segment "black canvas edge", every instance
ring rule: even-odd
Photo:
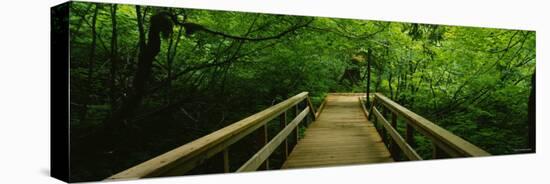
[[[69,100],[70,96],[69,89],[69,62],[70,58],[69,29],[69,9],[72,2],[66,2],[55,6],[50,9],[50,68],[50,109],[50,145],[50,176],[65,182],[70,182],[70,163],[69,158],[70,154],[69,131]]]
[[[71,1],[70,1],[51,7],[50,12],[50,69],[50,80],[51,84],[50,89],[50,129],[50,150],[50,176],[65,182],[71,182],[70,173],[70,34],[69,21]],[[270,14],[279,15],[275,13],[268,13],[245,11],[197,8],[176,7],[175,8],[204,10],[213,11],[234,12],[247,13]],[[536,32],[535,30],[498,28],[486,27],[474,27],[475,28],[484,28],[508,30],[520,30]],[[122,4],[113,2],[109,3],[89,1],[79,1],[85,3],[116,4]],[[519,154],[530,153],[536,153],[535,147]],[[439,25],[463,27],[471,27],[473,26],[434,24]],[[337,18],[338,19],[369,20],[371,19]],[[141,5],[141,6],[166,7],[155,5]],[[306,15],[301,15],[281,14],[292,16],[308,16]],[[535,102],[529,106],[535,108]],[[534,133],[532,139],[534,145],[535,143]],[[135,4],[121,3],[124,5],[133,5]],[[401,22],[399,21],[382,21],[385,22]],[[313,17],[325,17],[323,16],[310,16]],[[535,127],[533,126],[531,131],[534,131]]]

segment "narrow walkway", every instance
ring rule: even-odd
[[[388,162],[393,162],[389,152],[383,143],[380,136],[372,123],[368,121],[363,112],[358,97],[362,94],[338,94],[329,94],[326,98],[326,103],[324,108],[316,121],[309,126],[305,133],[305,137],[300,140],[287,159],[281,168],[299,168],[359,164]]]

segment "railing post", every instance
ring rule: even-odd
[[[396,160],[400,160],[400,152],[399,148],[396,143],[392,138],[390,150],[392,155],[395,161]],[[392,112],[391,115],[392,115],[391,124],[392,127],[397,130],[397,114],[396,114]]]
[[[432,141],[432,158],[435,159],[444,158],[444,151],[440,148]]]
[[[268,141],[268,123],[284,113],[289,113],[295,104],[305,99],[307,92],[303,92],[284,101],[263,110],[257,113],[198,139],[167,152],[125,170],[106,178],[106,180],[111,180],[127,178],[143,178],[161,176],[168,176],[181,175],[193,169],[197,166],[206,162],[216,164],[218,171],[223,172],[236,171],[230,167],[229,149],[232,145],[246,137],[246,139],[252,138],[252,148],[259,147],[259,151],[257,153],[261,156],[255,155],[252,159],[258,160],[254,165],[254,169],[263,168],[269,168],[269,157],[273,154],[273,150],[280,146],[285,139],[293,139],[289,134],[292,132],[297,132],[294,128],[299,122],[293,121],[292,128],[286,126],[284,137],[279,133],[276,140]],[[212,158],[216,156],[216,160],[207,160]],[[304,114],[299,117],[303,118]]]
[[[388,144],[387,133],[384,127],[382,125],[381,128],[381,134],[383,142],[386,146],[390,145]],[[382,118],[386,118],[386,113],[387,115],[386,110],[387,112],[386,108],[383,107],[380,109],[381,111]]]
[[[285,139],[282,146],[282,160],[285,162],[288,156],[288,139]],[[287,124],[287,120],[286,111],[280,115],[280,127],[281,131],[285,128]]]
[[[432,141],[433,147],[432,158],[439,158],[458,157],[467,156],[487,156],[491,154],[443,128],[432,122],[411,111],[388,98],[380,94],[375,94],[374,102],[379,101],[383,106],[388,107],[391,111],[396,113],[406,121],[406,142],[412,149],[416,145],[414,137],[415,132],[417,131]],[[378,111],[377,117],[381,118],[385,115],[385,111]],[[382,131],[379,131],[385,141],[385,136],[386,132]],[[388,122],[389,126],[385,125],[390,128],[392,125]],[[377,108],[371,108],[372,110]],[[381,110],[387,110],[386,108]]]
[[[309,95],[308,95],[306,99],[308,101],[305,101],[306,105],[305,106],[310,108],[310,112],[311,112],[309,116],[310,116],[311,120],[312,121],[308,123],[310,123],[316,120],[316,115],[315,117],[317,110],[316,112],[314,105],[313,107],[313,103],[312,103],[310,98]],[[308,125],[309,127],[309,124]]]
[[[376,108],[376,106],[374,106],[374,102],[373,100],[373,105],[372,105],[369,113],[369,117],[367,118],[372,119],[375,129],[379,132],[381,131],[379,127],[381,126],[379,125],[377,116],[374,116],[374,110],[372,110]],[[373,118],[370,118],[371,117]]]
[[[292,137],[291,140],[295,140],[296,141],[292,141],[292,143],[289,149],[289,150],[293,150],[296,145],[298,142],[298,138],[299,134],[298,133],[298,129],[299,125],[297,126],[296,126],[289,137]],[[294,108],[295,109],[292,117],[294,117],[298,116],[299,112],[298,105],[295,105]],[[293,108],[289,108],[289,110],[291,109]],[[292,113],[292,110],[291,111]]]
[[[268,134],[267,123],[258,130],[258,145],[259,149],[260,149],[268,143]],[[264,168],[266,170],[270,169],[269,168],[269,157],[260,167],[260,168]]]
[[[297,126],[296,126],[294,134],[295,134],[296,142],[297,145],[299,138],[299,129],[300,125],[299,125]],[[295,107],[295,116],[299,116],[298,115],[300,112],[299,102]]]
[[[306,127],[308,127],[310,122],[309,115],[306,115],[303,121],[304,121],[304,124],[302,124]],[[307,101],[305,100],[299,103],[300,105],[301,103],[302,108],[299,109],[305,109],[307,106]]]
[[[224,171],[226,173],[228,173],[230,171],[230,167],[229,156],[228,148],[226,148],[225,150],[224,148],[223,155]]]
[[[416,146],[415,145],[414,134],[414,129],[407,121],[406,126],[406,142],[412,147]]]
[[[375,107],[376,100],[375,96],[372,101],[372,103],[370,109],[368,109],[369,113],[368,114],[368,120],[371,120],[371,117],[373,112],[373,108]],[[365,105],[368,106],[368,103]],[[367,95],[367,99],[369,98]],[[372,119],[374,120],[377,118]]]

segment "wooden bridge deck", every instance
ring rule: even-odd
[[[296,168],[315,167],[335,165],[344,165],[374,163],[387,162],[394,162],[390,154],[372,123],[368,121],[364,114],[358,98],[359,94],[329,94],[326,98],[326,103],[324,108],[316,121],[311,124],[306,131],[304,138],[300,140],[287,159],[282,168]]]
[[[311,111],[312,105],[307,92],[302,92],[286,100],[219,130],[146,161],[111,176],[107,180],[181,175],[191,170],[213,156],[223,154],[223,168],[225,172],[230,172],[230,164],[228,147],[237,141],[256,131],[263,141],[257,141],[263,147],[235,172],[255,171],[262,166],[268,166],[269,158],[278,146],[284,143],[283,148],[288,148],[288,143],[284,141],[294,132],[299,124],[303,122],[306,116],[316,117],[316,121],[310,124],[305,133],[304,137],[300,139],[288,156],[282,168],[296,168],[375,163],[394,161],[373,124],[367,120],[359,99],[365,93],[331,93],[325,99],[324,108],[320,107],[319,112]],[[391,136],[392,154],[398,154],[403,153],[407,160],[423,160],[410,145],[415,143],[413,135],[416,131],[431,140],[434,146],[432,150],[432,158],[438,158],[442,155],[452,157],[490,156],[489,153],[409,110],[379,93],[374,93],[373,106],[370,110],[387,136]],[[267,123],[280,115],[295,108],[298,115],[291,122],[287,122],[285,118],[281,118],[281,126],[286,127],[270,140],[267,136]],[[406,121],[406,136],[404,139],[395,128],[398,124],[394,117],[403,117]],[[390,110],[393,114],[391,125],[378,109]]]

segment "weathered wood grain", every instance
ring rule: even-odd
[[[393,101],[379,93],[376,93],[375,96],[377,103],[381,103],[388,109],[394,113],[398,114],[407,120],[405,121],[419,132],[430,139],[437,147],[441,149],[448,154],[453,157],[482,156],[489,156],[490,154],[480,148],[450,132],[411,111]]]
[[[294,119],[278,134],[268,143],[263,147],[244,164],[236,171],[239,172],[254,171],[259,168],[264,161],[266,161],[273,152],[291,133],[304,119],[310,111],[310,107],[307,107]]]
[[[422,159],[410,145],[408,145],[404,139],[397,131],[381,114],[376,108],[373,108],[373,113],[389,134],[394,142],[395,142],[407,157],[410,160],[422,160]]]
[[[326,166],[388,162],[392,162],[393,160],[388,150],[382,142],[381,138],[375,129],[372,123],[368,121],[361,106],[358,96],[364,95],[364,93],[355,94],[351,93],[339,94],[331,93],[326,97],[324,106],[316,121],[312,123],[305,133],[305,137],[300,140],[283,165],[283,168],[297,168]]]
[[[121,179],[134,179],[147,177],[162,176],[181,175],[198,165],[202,163],[207,159],[215,155],[242,138],[256,130],[275,118],[293,106],[304,100],[308,96],[308,92],[303,92],[271,107],[228,126],[203,137],[174,149],[154,158],[111,176],[106,180]]]

